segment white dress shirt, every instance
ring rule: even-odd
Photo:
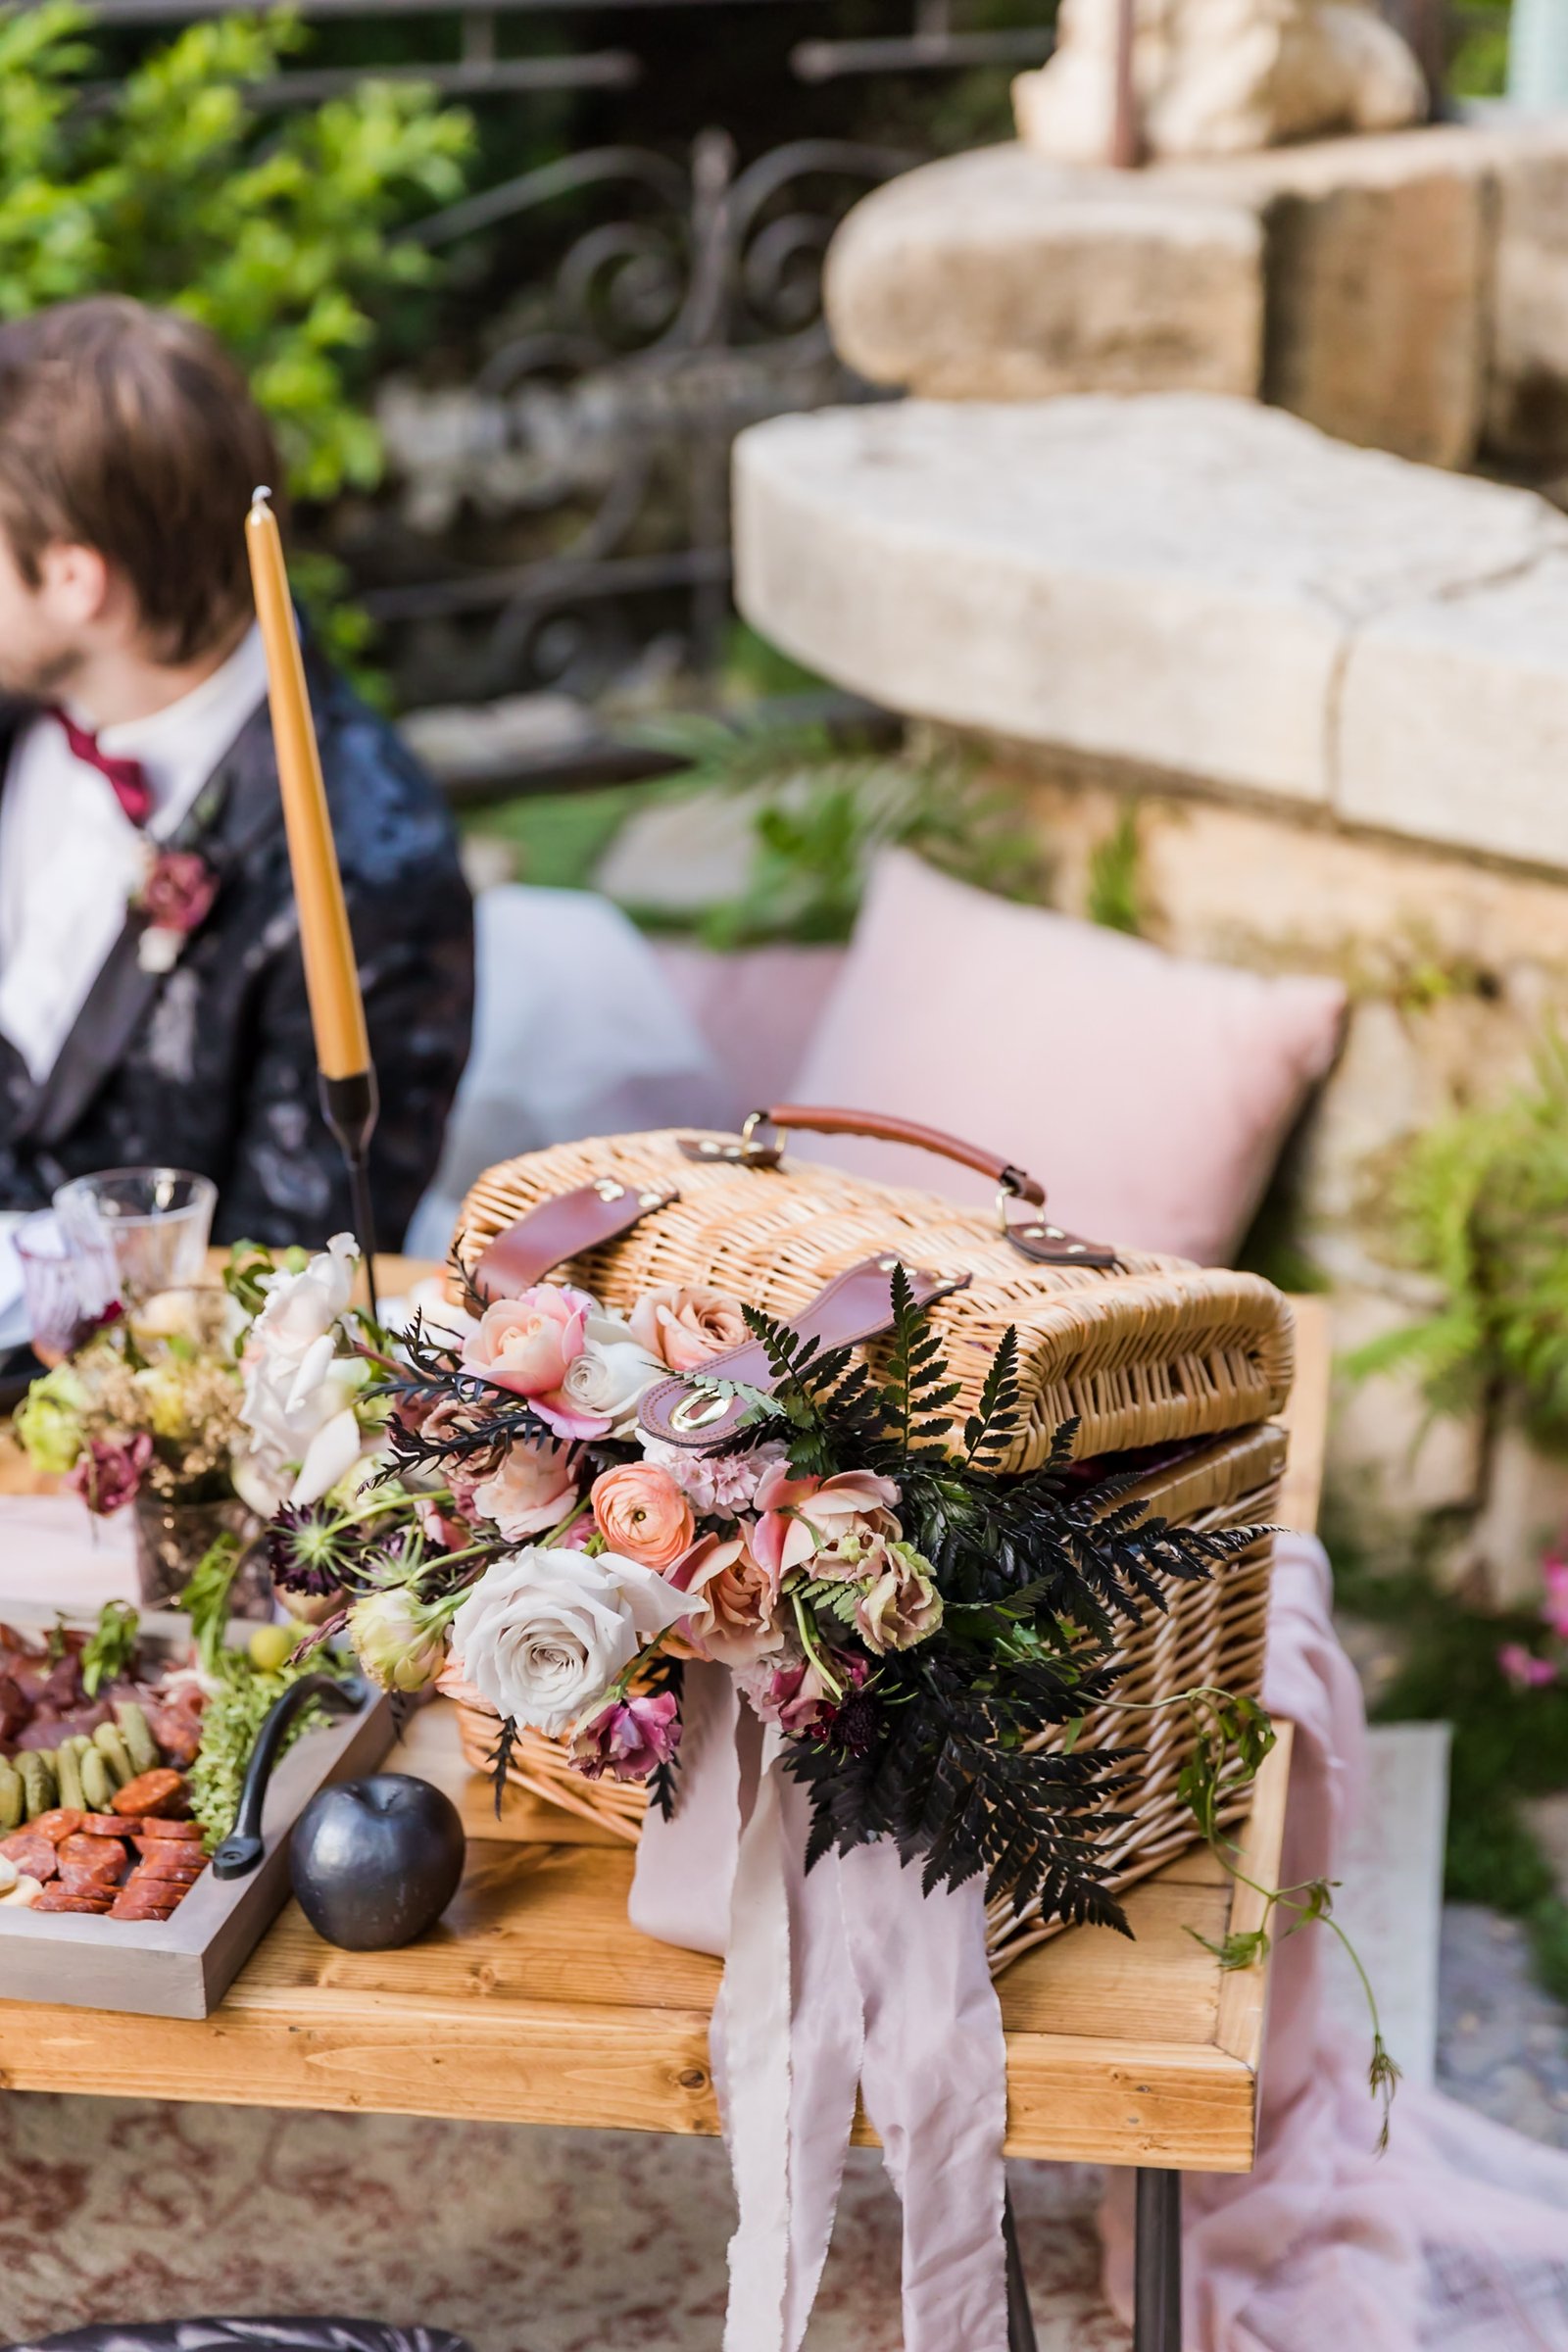
[[[153,813],[143,832],[126,818],[106,776],[73,755],[59,721],[41,716],[24,727],[13,748],[0,802],[0,1028],[19,1050],[35,1081],[46,1077],[124,922],[147,866],[147,839],[166,843],[178,826],[267,691],[267,672],[259,629],[254,625],[224,664],[179,700],[149,716],[99,729],[98,743],[104,754],[140,760],[153,796]],[[75,723],[86,725],[85,715],[66,702]]]

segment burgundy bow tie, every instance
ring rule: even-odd
[[[73,756],[105,775],[126,818],[138,828],[145,825],[153,812],[154,797],[142,762],[134,759],[107,754],[101,749],[96,735],[76,725],[63,709],[51,706],[44,713],[61,725]]]

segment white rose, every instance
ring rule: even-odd
[[[338,1351],[350,1344],[341,1320],[350,1303],[360,1254],[351,1237],[340,1234],[301,1271],[264,1277],[267,1299],[249,1334],[240,1361],[245,1393],[241,1418],[251,1441],[231,1463],[236,1492],[259,1513],[268,1517],[284,1501],[315,1502],[353,1467],[363,1444],[353,1402],[371,1376],[364,1360]]]
[[[594,1556],[579,1551],[530,1546],[491,1565],[464,1600],[453,1620],[453,1648],[463,1676],[498,1713],[552,1736],[562,1734],[596,1703],[642,1647],[690,1610],[690,1601],[656,1573],[611,1551]]]
[[[585,1316],[583,1349],[566,1368],[556,1402],[546,1406],[533,1397],[534,1408],[564,1439],[627,1438],[635,1432],[639,1401],[653,1384],[669,1376],[667,1368],[634,1339],[626,1322],[598,1310]]]

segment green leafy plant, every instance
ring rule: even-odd
[[[1143,916],[1140,885],[1141,850],[1136,804],[1124,808],[1110,833],[1097,844],[1090,856],[1085,909],[1095,923],[1134,936],[1142,934]]]
[[[972,760],[956,751],[888,754],[836,744],[822,728],[736,727],[714,717],[673,717],[646,730],[650,742],[683,759],[683,768],[665,789],[682,795],[705,792],[739,794],[750,800],[753,849],[745,884],[735,896],[706,908],[697,927],[707,943],[721,950],[779,938],[825,944],[849,939],[858,913],[869,863],[879,848],[907,846],[949,874],[1010,899],[1040,900],[1047,876],[1039,846],[1020,829],[1012,802],[981,783]]]
[[[1406,1366],[1417,1370],[1434,1410],[1514,1407],[1538,1443],[1568,1451],[1568,1042],[1551,1035],[1539,1050],[1534,1080],[1496,1107],[1466,1110],[1419,1137],[1391,1182],[1390,1200],[1397,1245],[1406,1262],[1436,1283],[1444,1297],[1436,1312],[1365,1347],[1348,1360],[1356,1378]]]
[[[44,0],[33,8],[0,10],[0,316],[20,316],[45,304],[112,290],[183,311],[213,328],[238,359],[280,436],[292,491],[313,502],[376,483],[383,460],[379,433],[365,402],[368,363],[390,301],[428,284],[436,266],[419,245],[388,235],[401,217],[459,195],[473,142],[469,118],[418,86],[368,80],[350,95],[281,117],[257,111],[253,95],[306,40],[298,23],[285,13],[200,22],[145,55],[120,82],[85,88],[105,68],[86,35],[90,16],[73,0]],[[303,587],[331,593],[340,583],[318,554]]]

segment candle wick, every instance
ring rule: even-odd
[[[252,508],[269,502],[271,496],[270,488],[267,485],[260,485],[253,489]]]

